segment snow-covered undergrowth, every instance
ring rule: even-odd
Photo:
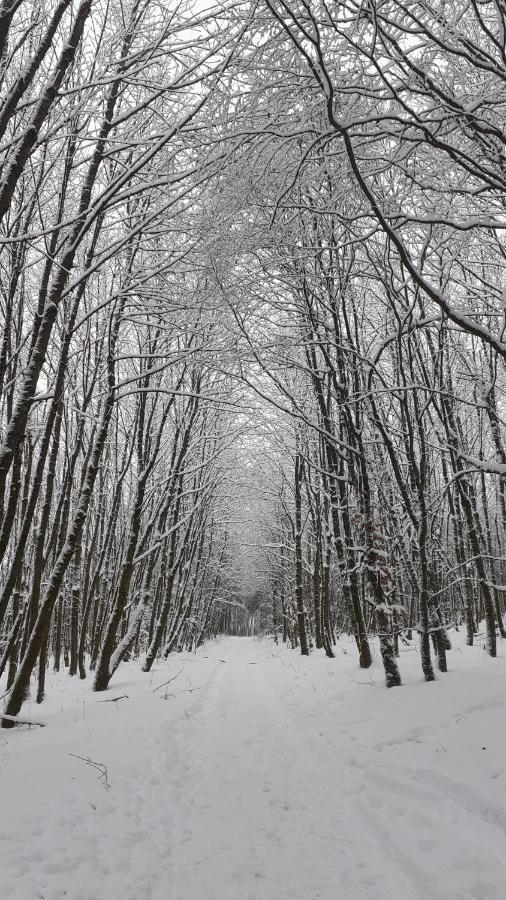
[[[506,897],[506,691],[506,647],[495,661],[486,656],[480,638],[474,648],[463,647],[463,634],[453,634],[454,648],[449,656],[450,672],[429,685],[422,681],[416,649],[403,647],[400,662],[405,686],[388,691],[377,654],[372,669],[360,671],[351,641],[340,640],[334,661],[314,652],[308,659],[265,641],[234,637],[209,644],[195,655],[177,654],[145,676],[137,664],[121,665],[107,694],[92,694],[89,682],[50,674],[47,701],[40,707],[26,703],[22,714],[48,723],[46,728],[17,728],[0,734],[0,897],[22,900],[371,900],[483,900]]]

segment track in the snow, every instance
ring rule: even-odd
[[[47,710],[48,727],[40,733],[10,733],[0,746],[2,798],[11,805],[0,831],[0,898],[12,900],[444,900],[490,900],[506,896],[504,777],[496,758],[475,752],[473,741],[487,740],[490,751],[496,735],[494,723],[504,721],[501,690],[484,692],[485,679],[470,678],[467,670],[427,687],[415,674],[407,687],[389,693],[383,686],[379,663],[366,673],[358,671],[353,654],[342,652],[332,662],[316,654],[305,660],[267,642],[232,637],[203,648],[197,655],[177,655],[146,677],[133,666],[124,668],[110,695],[128,695],[121,703],[102,703],[74,680],[56,680]],[[106,791],[95,772],[75,755],[106,763],[111,787]],[[462,706],[471,686],[475,693]]]

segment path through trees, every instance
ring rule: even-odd
[[[191,653],[176,654],[145,676],[135,663],[124,665],[107,702],[77,680],[50,675],[52,689],[44,709],[47,728],[5,735],[2,757],[3,798],[9,805],[9,819],[0,825],[0,854],[3,896],[16,900],[40,896],[81,900],[85,897],[163,900],[294,900],[341,897],[359,900],[440,900],[451,896],[479,900],[501,897],[505,874],[503,846],[506,821],[500,785],[504,775],[504,656],[496,661],[497,678],[490,679],[490,662],[478,647],[461,646],[455,673],[436,686],[421,681],[414,652],[404,649],[401,658],[406,690],[386,691],[378,658],[366,672],[358,670],[350,638],[342,642],[333,661],[313,653],[308,659],[265,641],[228,637]]]
[[[360,668],[371,666],[371,643],[378,639],[387,687],[401,686],[400,643],[420,650],[420,668],[427,683],[447,671],[453,630],[464,628],[470,646],[484,621],[487,653],[494,658],[505,632],[506,538],[504,163],[504,11],[501,4],[388,3],[341,3],[335,10],[313,3],[230,3],[206,10],[188,3],[154,5],[143,0],[4,2],[0,5],[2,96],[0,119],[0,670],[6,728],[11,728],[30,690],[42,703],[50,670],[84,678],[92,670],[94,691],[104,692],[122,662],[139,657],[146,675],[160,657],[195,648],[217,633],[259,630],[307,655],[316,650],[331,660],[339,634],[353,634]]]

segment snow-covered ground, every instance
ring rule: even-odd
[[[506,897],[506,647],[496,661],[486,657],[480,640],[475,648],[463,648],[460,633],[449,659],[451,671],[430,685],[421,680],[418,654],[404,647],[401,662],[404,687],[388,691],[384,686],[379,659],[369,671],[359,671],[351,642],[342,639],[334,661],[314,652],[308,660],[266,641],[235,637],[208,644],[195,655],[177,654],[145,676],[135,664],[121,666],[108,693],[94,696],[89,683],[54,674],[49,677],[47,702],[41,707],[26,705],[22,713],[47,722],[47,727],[0,732],[0,897],[4,900],[322,900],[484,900]],[[100,772],[86,760],[106,766]]]

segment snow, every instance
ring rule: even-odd
[[[359,670],[351,641],[342,638],[333,661],[315,652],[309,658],[254,638],[229,638],[206,645],[195,654],[175,654],[145,675],[137,663],[121,665],[107,693],[92,694],[90,680],[83,682],[63,674],[48,676],[48,701],[41,707],[28,703],[22,708],[23,719],[43,718],[47,728],[21,728],[0,733],[0,893],[3,900],[241,900],[479,900],[505,897],[506,780],[505,649],[496,661],[485,656],[482,639],[467,649],[462,632],[452,635],[454,649],[449,655],[450,672],[429,685],[422,680],[415,645],[401,648],[402,688],[385,689],[378,648],[371,669]]]

